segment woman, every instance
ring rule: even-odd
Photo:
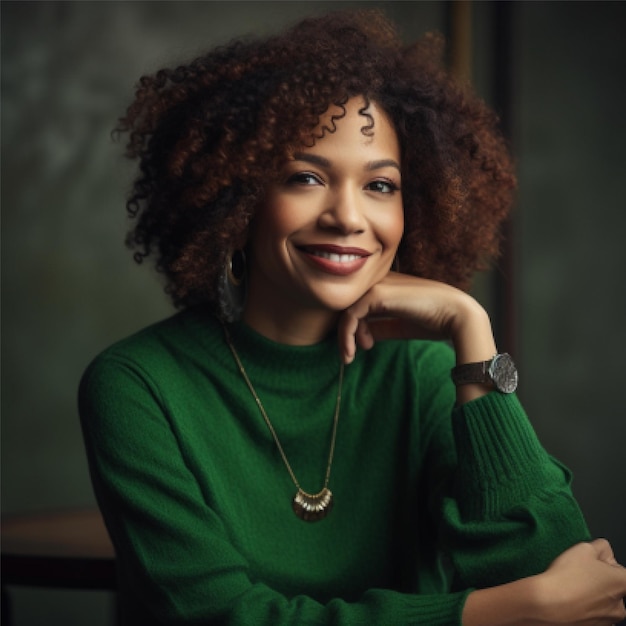
[[[592,542],[569,486],[569,473],[543,450],[513,392],[518,378],[509,356],[497,354],[488,315],[462,288],[497,250],[499,224],[508,211],[515,177],[491,113],[474,97],[454,85],[438,66],[439,45],[435,38],[405,49],[383,16],[368,12],[334,14],[300,23],[287,32],[264,41],[235,42],[184,66],[144,78],[119,130],[130,132],[129,153],[140,160],[140,172],[128,208],[137,221],[129,240],[139,260],[154,253],[179,313],[111,347],[91,364],[80,386],[80,409],[95,490],[117,553],[123,622],[129,624],[525,624],[611,624],[624,617],[625,574],[604,540]]]

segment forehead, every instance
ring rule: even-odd
[[[320,118],[318,125],[313,133],[315,143],[307,147],[307,151],[313,152],[346,149],[350,147],[357,149],[388,153],[389,157],[399,158],[399,143],[397,134],[390,119],[383,109],[374,101],[367,103],[362,96],[349,99],[344,106],[331,105]]]

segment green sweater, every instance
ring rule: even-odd
[[[107,349],[87,369],[80,386],[80,412],[95,491],[117,553],[122,623],[134,626],[162,624],[297,625],[459,625],[465,597],[472,588],[490,586],[543,571],[555,556],[576,542],[588,539],[588,531],[569,487],[569,472],[545,453],[515,396],[493,393],[456,409],[449,372],[455,358],[450,348],[441,342],[383,341],[346,367],[334,462],[329,486],[335,496],[334,508],[326,519],[312,523],[299,520],[290,509],[295,489],[267,427],[230,353],[219,324],[203,310],[186,310]],[[231,326],[233,341],[303,489],[313,493],[323,487],[338,380],[339,357],[336,336],[313,346],[297,347],[275,344],[239,322]]]

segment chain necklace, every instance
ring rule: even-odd
[[[225,324],[223,325],[226,341],[242,376],[247,385],[272,436],[286,468],[297,490],[292,502],[292,508],[295,514],[302,520],[311,522],[323,519],[329,514],[333,506],[333,495],[328,486],[332,467],[341,402],[341,397],[344,369],[343,360],[340,366],[338,388],[328,460],[323,488],[316,494],[307,493],[301,487],[288,460],[275,430],[249,378],[234,346]]]

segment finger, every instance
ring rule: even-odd
[[[592,541],[591,544],[595,550],[597,555],[599,559],[607,563],[614,565],[619,565],[615,558],[614,553],[610,544],[605,538],[599,538]]]
[[[345,310],[340,317],[338,330],[340,347],[345,364],[351,363],[355,358],[357,344],[365,349],[369,349],[374,345],[375,341],[371,331],[367,317],[370,311],[369,291],[366,295]]]
[[[356,339],[355,337],[359,320],[347,311],[344,311],[339,318],[338,329],[338,340],[341,357],[345,364],[350,364],[354,359],[356,352]]]
[[[372,348],[375,342],[374,336],[373,336],[367,319],[359,319],[355,335],[357,344],[363,349],[368,350]]]

